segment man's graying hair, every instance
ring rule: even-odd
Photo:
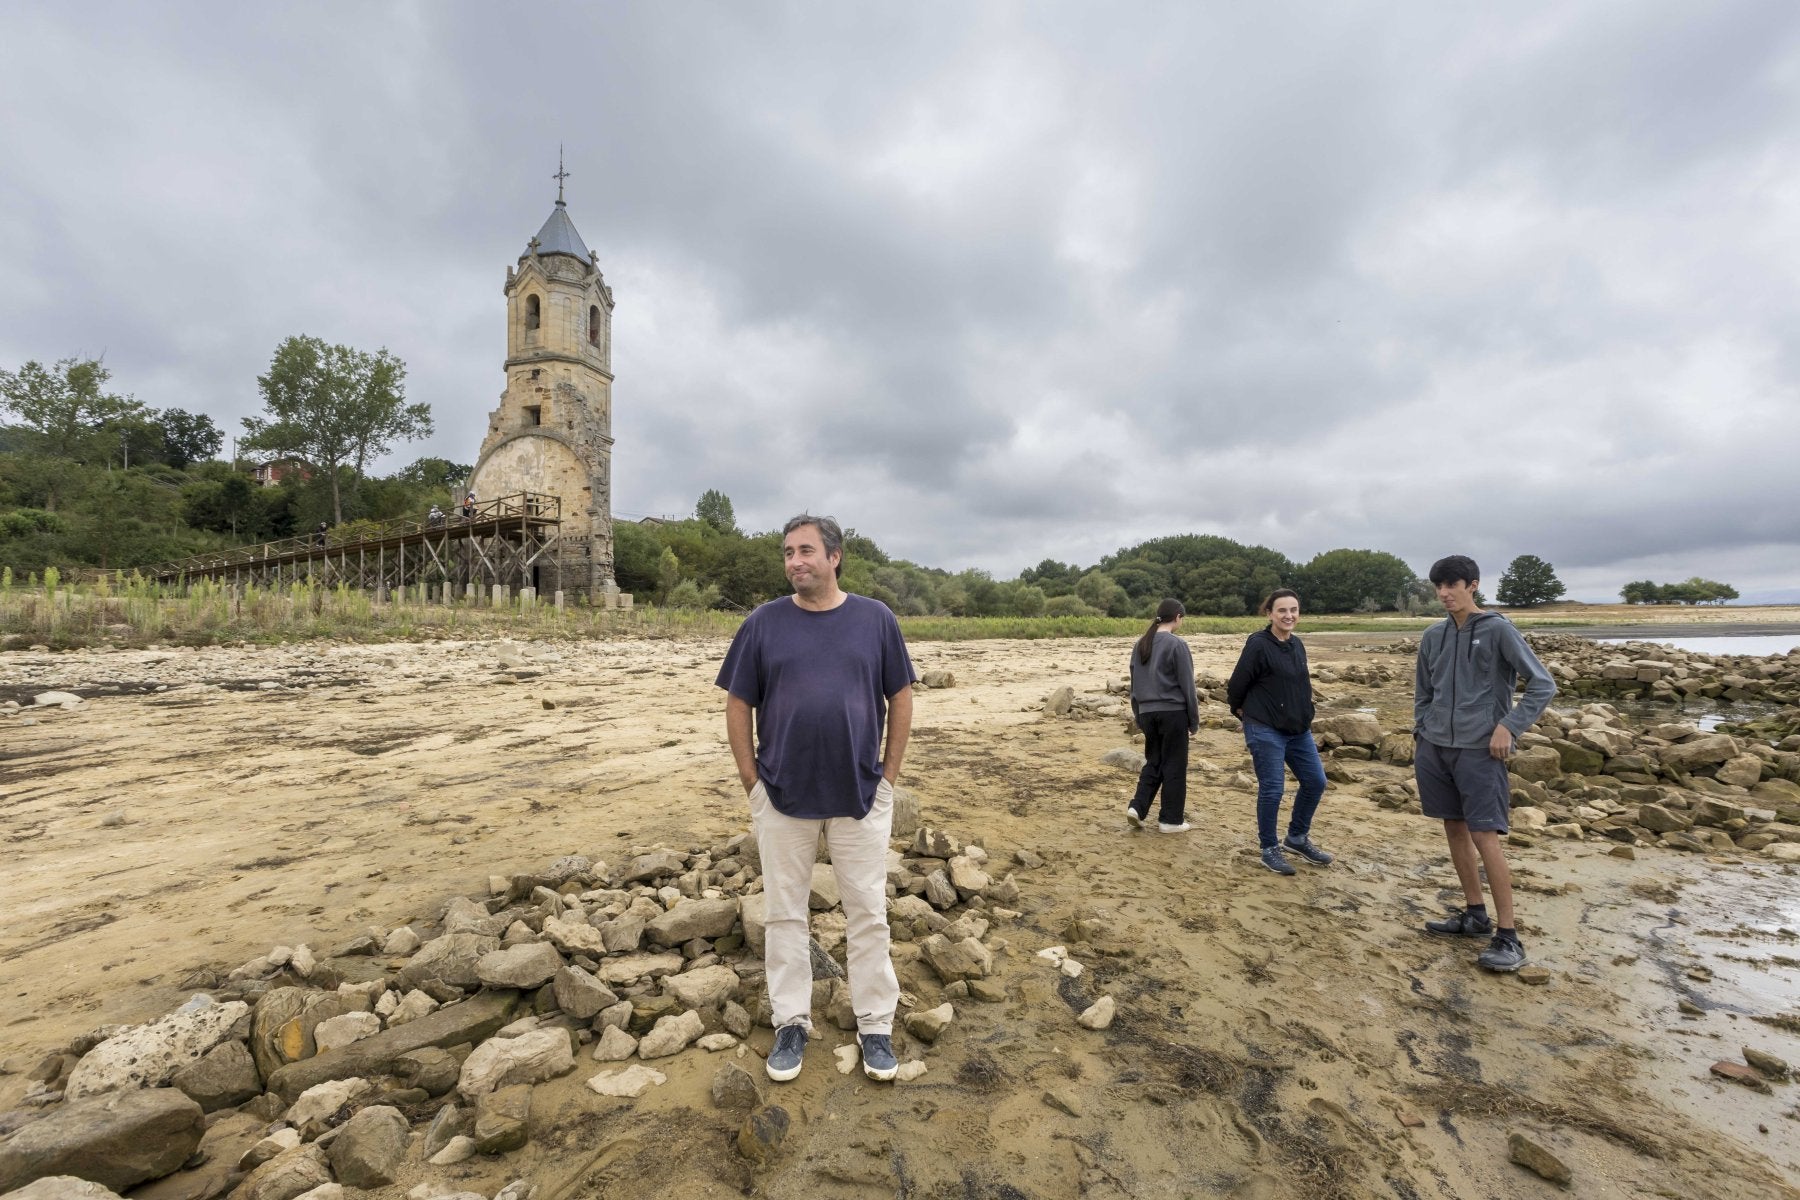
[[[840,525],[835,519],[828,516],[817,516],[803,513],[788,520],[782,530],[783,540],[796,529],[809,525],[816,527],[819,531],[823,550],[828,554],[835,554],[839,556],[835,574],[841,578],[843,533]]]

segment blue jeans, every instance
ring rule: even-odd
[[[1326,788],[1324,770],[1310,730],[1294,734],[1283,733],[1269,726],[1247,719],[1242,722],[1246,744],[1253,760],[1258,782],[1257,813],[1259,840],[1263,849],[1277,846],[1277,819],[1284,787],[1284,766],[1292,771],[1299,786],[1292,810],[1287,836],[1294,839],[1308,837],[1314,814]]]

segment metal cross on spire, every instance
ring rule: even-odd
[[[558,205],[564,204],[564,180],[570,176],[563,167],[563,147],[559,143],[559,171],[552,177],[558,180]]]

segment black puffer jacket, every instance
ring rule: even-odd
[[[1229,706],[1234,715],[1264,724],[1286,734],[1299,734],[1310,727],[1315,712],[1306,653],[1301,638],[1292,634],[1284,643],[1268,627],[1249,636],[1230,679],[1227,694]]]

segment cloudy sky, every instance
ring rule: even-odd
[[[1800,601],[1800,6],[1757,2],[1341,5],[957,3],[380,4],[300,5],[11,3],[0,13],[0,365],[103,353],[119,388],[154,406],[203,410],[232,431],[260,408],[255,381],[281,339],[298,332],[400,355],[439,429],[380,469],[429,453],[471,462],[503,382],[503,275],[552,208],[558,142],[566,145],[569,210],[615,290],[615,512],[684,514],[707,487],[724,489],[746,528],[769,528],[802,507],[834,513],[900,557],[1008,577],[1046,557],[1083,564],[1151,535],[1212,531],[1305,558],[1340,545],[1390,550],[1422,572],[1440,553],[1472,552],[1494,578],[1520,552],[1547,558],[1579,599],[1611,599],[1626,579],[1706,576]]]

